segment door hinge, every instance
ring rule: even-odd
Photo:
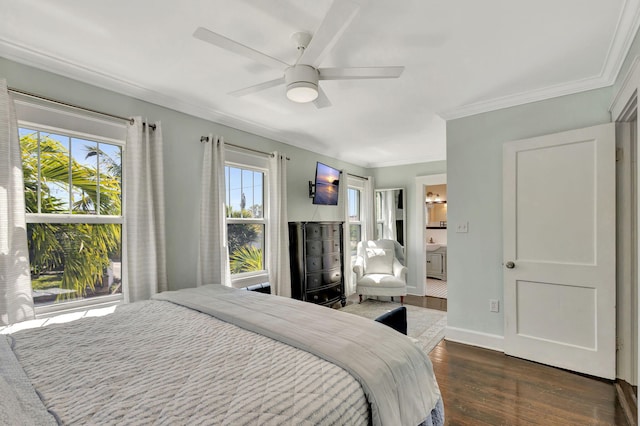
[[[616,148],[616,161],[621,161],[623,157],[623,148]]]

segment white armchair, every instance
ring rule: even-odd
[[[387,239],[385,240],[371,240],[359,242],[357,246],[357,255],[353,270],[356,275],[356,292],[362,301],[362,295],[399,297],[403,305],[406,292],[406,277],[407,269],[404,265],[404,255],[402,247],[397,241]]]

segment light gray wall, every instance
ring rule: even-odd
[[[201,136],[211,133],[223,136],[227,142],[269,152],[276,150],[283,152],[291,159],[288,164],[288,213],[290,221],[313,220],[343,220],[343,206],[313,206],[308,196],[308,181],[314,178],[316,161],[321,161],[329,165],[356,174],[365,174],[365,169],[347,163],[225,126],[103,89],[41,70],[23,65],[0,57],[0,78],[5,78],[10,87],[81,106],[121,116],[145,116],[151,121],[161,121],[164,141],[166,217],[167,254],[167,266],[170,289],[190,287],[195,286],[198,237],[198,219],[201,164],[203,146],[199,141]]]
[[[503,300],[502,246],[502,143],[509,141],[610,122],[609,108],[635,58],[640,55],[640,33],[636,35],[613,86],[609,87],[464,118],[447,122],[448,198],[448,291],[448,326],[503,336],[503,314],[490,313],[488,299],[493,298]],[[469,221],[469,234],[457,234],[451,231],[457,222]]]
[[[489,299],[503,300],[502,235],[502,147],[504,142],[610,122],[609,106],[613,89],[609,87],[477,115],[447,122],[447,186],[448,208],[448,326],[503,336],[503,313],[489,313]],[[454,233],[456,224],[469,221],[469,233]]]
[[[309,181],[314,179],[317,160],[332,167],[361,176],[366,173],[366,169],[328,157],[295,148],[293,148],[290,155],[288,148],[287,153],[291,160],[288,164],[288,177],[287,181],[288,189],[288,221],[321,221],[344,220],[344,209],[343,200],[339,199],[339,206],[331,206],[313,205],[312,200],[308,196],[308,187]],[[346,183],[346,176],[341,176],[342,183]]]
[[[416,224],[423,219],[416,217],[415,182],[415,177],[437,174],[443,174],[447,172],[447,161],[439,161],[426,163],[370,169],[368,173],[374,177],[374,184],[376,189],[404,187],[406,191],[407,221],[407,240],[406,244],[407,250],[408,268],[407,281],[409,285],[417,285],[423,278],[418,276],[418,264],[425,261],[423,251],[415,251],[416,243],[416,238],[421,237],[416,234]],[[424,201],[420,199],[420,204]]]

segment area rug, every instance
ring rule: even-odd
[[[418,344],[427,354],[442,340],[447,323],[447,319],[446,312],[419,307],[405,304],[407,311],[407,335],[416,340]],[[346,312],[368,318],[373,320],[380,315],[402,305],[397,302],[388,302],[368,299],[360,303],[349,304],[340,310]]]

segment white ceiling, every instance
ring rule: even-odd
[[[311,104],[296,104],[286,99],[283,85],[237,99],[227,92],[281,77],[281,72],[191,37],[196,28],[201,26],[291,64],[298,56],[290,34],[304,30],[314,34],[333,0],[115,0],[107,1],[65,0],[0,1],[0,56],[57,73],[359,165],[373,167],[443,160],[446,156],[445,120],[612,84],[638,27],[639,0],[407,0],[395,1],[373,0],[366,2],[320,66],[326,67],[406,66],[400,79],[325,81],[320,82],[333,106],[318,110]]]

